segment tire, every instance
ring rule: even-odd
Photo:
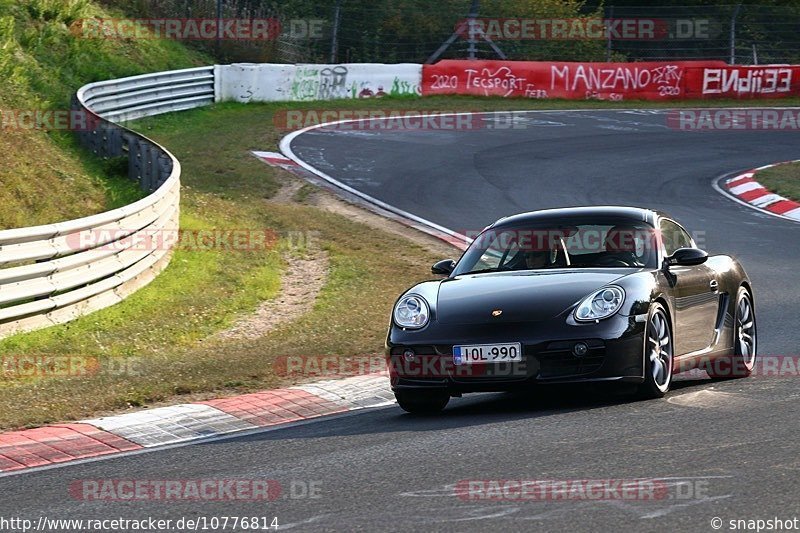
[[[717,360],[707,371],[710,377],[714,379],[732,379],[749,377],[752,373],[756,363],[757,353],[757,328],[756,319],[752,296],[745,287],[740,287],[737,294],[734,322],[732,354],[728,360],[727,356]]]
[[[400,390],[395,392],[395,396],[399,406],[408,413],[417,414],[434,414],[442,411],[448,403],[450,398],[449,393],[440,391],[414,390]]]
[[[662,398],[668,391],[672,383],[674,358],[673,337],[669,320],[664,307],[658,303],[653,303],[650,310],[645,330],[644,353],[644,382],[639,386],[637,395],[643,399],[649,399]]]

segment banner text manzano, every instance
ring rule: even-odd
[[[482,60],[478,61],[445,60],[432,65],[423,65],[422,95],[464,94],[471,95],[534,98],[595,99],[617,101],[634,99],[655,100],[667,100],[681,98],[769,98],[788,97],[800,93],[800,66],[730,66],[720,61],[641,62],[631,63],[498,61]]]

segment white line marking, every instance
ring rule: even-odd
[[[306,170],[341,189],[385,210],[417,223],[466,243],[472,242],[469,238],[433,222],[393,206],[355,189],[337,180],[331,176],[307,163],[301,159],[292,151],[291,144],[296,137],[312,130],[340,123],[355,122],[359,120],[348,120],[344,121],[336,121],[309,127],[290,133],[280,141],[280,150],[288,157]]]
[[[422,225],[455,238],[467,244],[471,243],[471,239],[450,229],[386,203],[343,183],[299,158],[294,152],[291,147],[292,142],[299,136],[314,130],[336,125],[360,122],[391,120],[392,117],[378,117],[333,121],[307,127],[290,133],[281,139],[279,146],[281,152],[311,173],[336,186],[368,202],[385,210]],[[571,110],[553,109],[550,110],[496,111],[488,112],[469,112],[422,114],[418,116],[422,118],[433,116],[441,117],[452,116],[490,115],[532,113],[555,113],[599,111],[595,109],[575,109]],[[604,109],[600,111],[628,112],[632,109],[616,108],[614,109]]]

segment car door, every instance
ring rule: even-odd
[[[676,356],[703,350],[710,346],[713,340],[720,298],[713,270],[704,264],[693,266],[670,265],[668,276],[673,289],[675,320],[675,330],[673,334]],[[667,219],[661,219],[660,228],[665,254],[670,257],[678,248],[695,247],[694,242],[686,231],[676,223]]]

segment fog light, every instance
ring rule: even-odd
[[[414,351],[410,349],[406,349],[403,354],[404,358],[407,362],[412,362],[416,359],[416,355]]]
[[[573,354],[577,357],[581,357],[585,356],[588,352],[588,345],[582,342],[574,344],[573,350]]]

